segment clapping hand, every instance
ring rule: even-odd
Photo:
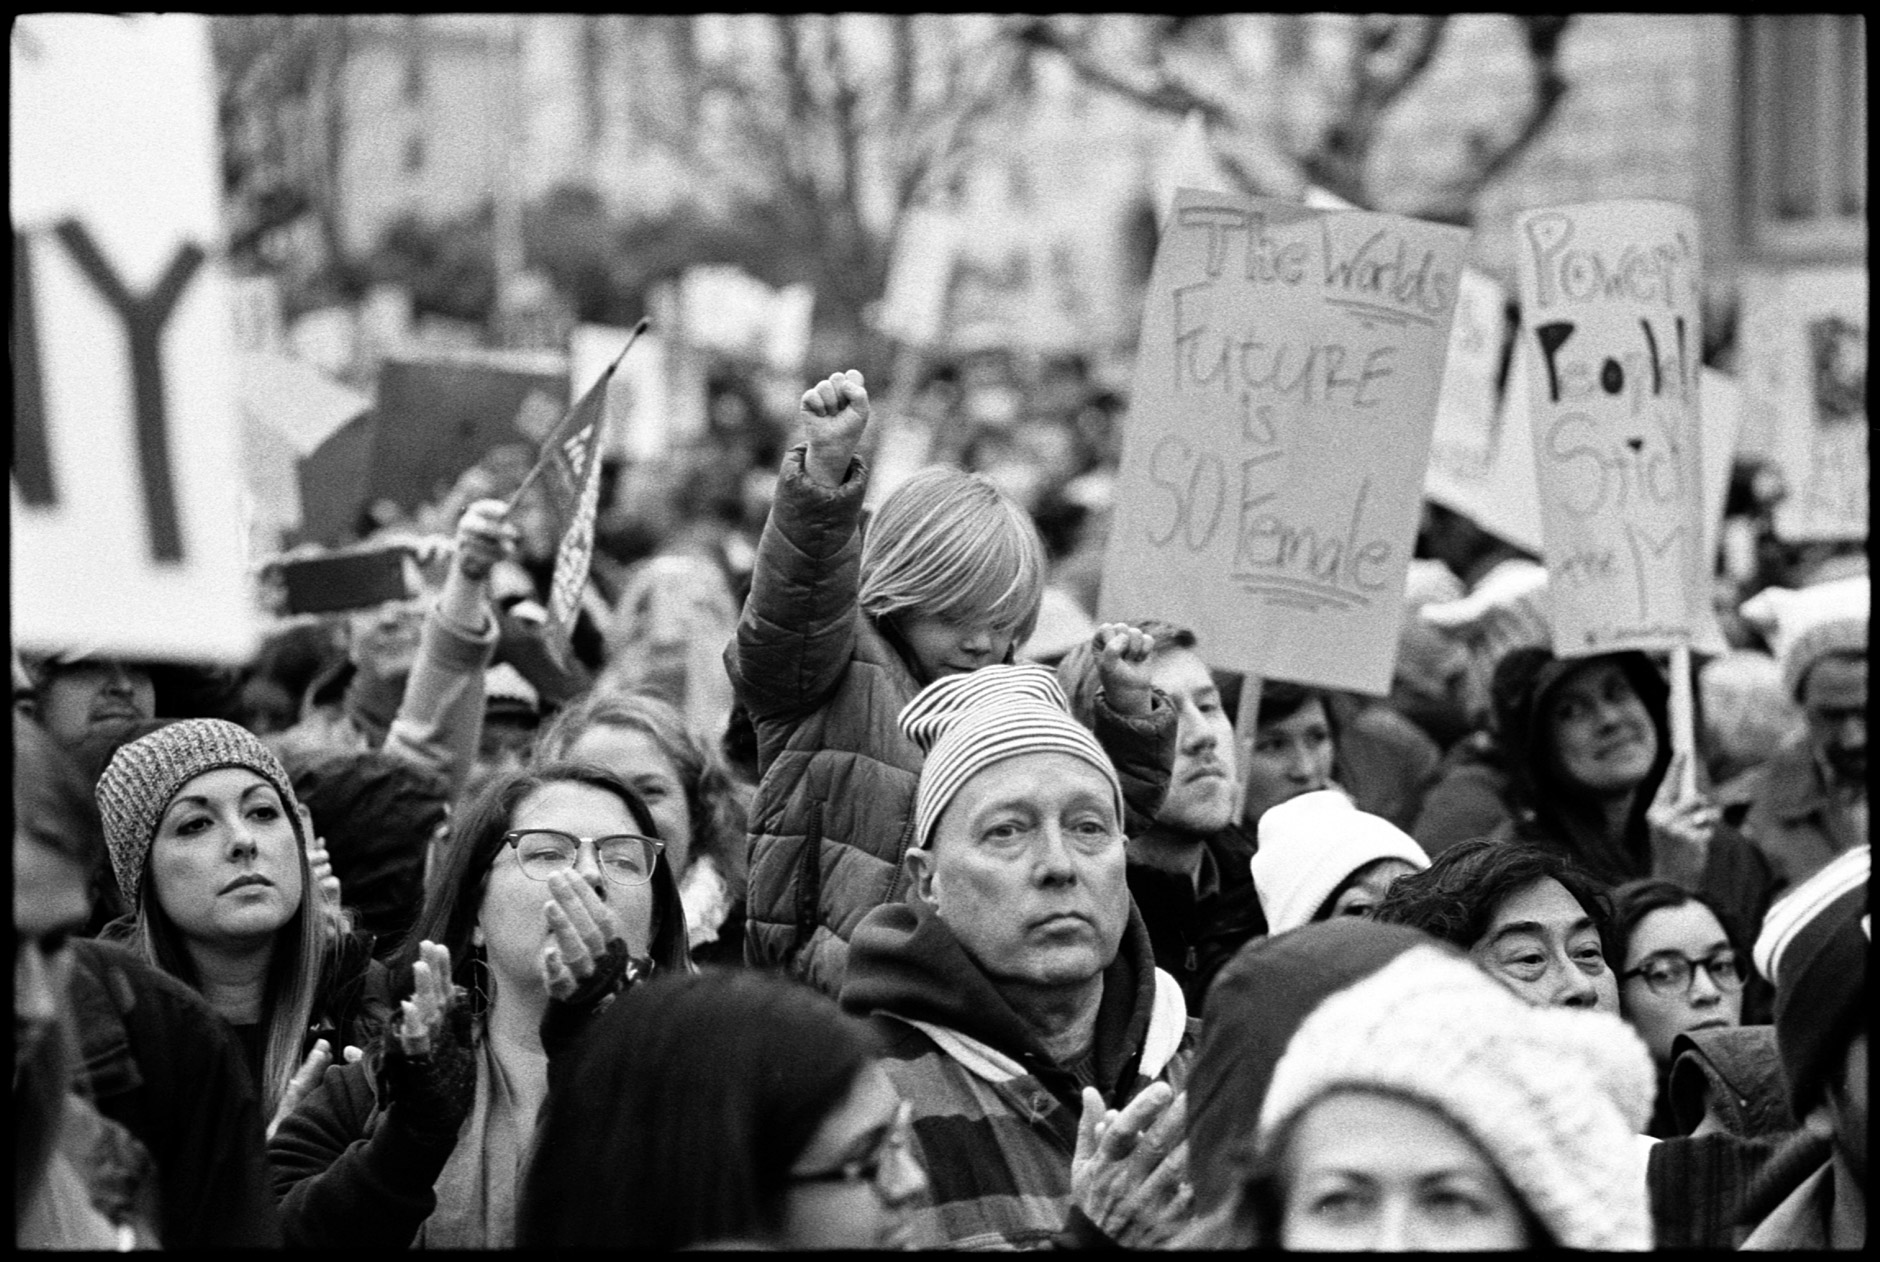
[[[616,915],[585,880],[564,872],[555,872],[547,881],[552,898],[544,907],[552,939],[544,946],[541,963],[544,983],[553,999],[566,1001],[595,976],[602,963],[616,953],[624,964],[627,948],[624,932]]]
[[[1192,1218],[1193,1192],[1187,1178],[1188,1147],[1185,1137],[1185,1094],[1178,1094],[1165,1082],[1147,1086],[1121,1111],[1106,1109],[1097,1090],[1086,1087],[1083,1092],[1083,1106],[1072,1169],[1072,1200],[1104,1234],[1124,1248],[1163,1247]]]
[[[306,1059],[290,1081],[273,1117],[266,1128],[265,1137],[271,1140],[283,1122],[321,1081],[332,1062],[331,1046],[326,1039],[319,1039]],[[363,1049],[349,1045],[344,1048],[343,1057],[346,1064],[356,1063],[363,1057]]]

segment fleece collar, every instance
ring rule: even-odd
[[[929,905],[904,903],[879,906],[857,929],[852,939],[841,1005],[858,1014],[880,1013],[918,1027],[968,1070],[993,1083],[1056,1070],[1033,1031],[1013,1009]],[[1138,1073],[1152,1077],[1172,1058],[1185,1029],[1187,1011],[1178,986],[1155,967],[1147,931],[1132,903],[1129,923],[1116,959],[1104,972],[1104,993],[1097,1021],[1095,1065],[1106,1096],[1129,1089]]]

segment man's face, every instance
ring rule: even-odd
[[[1866,739],[1867,663],[1864,655],[1838,653],[1825,656],[1810,669],[1804,681],[1801,700],[1812,746],[1823,762],[1843,784],[1864,784],[1866,775]]]
[[[123,729],[154,718],[154,688],[149,675],[142,667],[113,659],[87,659],[54,667],[41,691],[38,709],[40,721],[56,740],[69,747],[77,744],[89,736],[109,730]]]
[[[1620,1015],[1617,982],[1605,958],[1596,924],[1569,890],[1551,877],[1543,877],[1505,897],[1496,909],[1481,939],[1471,946],[1469,953],[1478,966],[1534,1007],[1586,1008]]]
[[[1150,663],[1151,684],[1168,695],[1178,715],[1177,749],[1166,798],[1157,818],[1158,822],[1196,833],[1216,833],[1231,822],[1239,800],[1236,780],[1233,729],[1223,710],[1219,693],[1210,672],[1199,656],[1190,649],[1174,648],[1157,652]]]
[[[350,661],[364,674],[381,680],[402,680],[408,676],[417,655],[422,627],[429,600],[427,595],[409,599],[387,601],[373,607],[352,612],[348,617]]]
[[[931,847],[908,854],[909,872],[916,889],[984,971],[996,980],[1036,986],[1078,986],[1098,976],[1115,958],[1129,915],[1124,838],[1109,780],[1082,759],[1059,753],[1034,753],[998,762],[972,776],[942,812]]]

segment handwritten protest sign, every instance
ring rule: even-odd
[[[1536,553],[1541,547],[1540,511],[1533,459],[1529,402],[1519,359],[1512,363],[1505,388],[1499,380],[1508,340],[1507,294],[1497,282],[1472,268],[1463,269],[1459,281],[1455,316],[1439,394],[1424,493],[1432,500],[1466,516],[1491,533]]]
[[[232,307],[226,276],[214,253],[222,237],[216,110],[207,20],[200,16],[30,14],[17,17],[11,35],[14,442],[10,504],[13,637],[21,648],[73,646],[138,657],[240,662],[252,652],[257,634],[244,552]]]
[[[1194,627],[1211,665],[1324,686],[1377,693],[1388,689],[1437,393],[1467,232],[1386,214],[1318,211],[1293,203],[1182,190],[1158,251],[1145,311],[1101,598],[1105,618],[1163,617]]]
[[[1792,542],[1867,538],[1869,517],[1869,486],[1866,372],[1868,321],[1868,277],[1864,268],[1824,268],[1758,275],[1745,284],[1743,322],[1755,339],[1745,341],[1747,406],[1766,434],[1767,450],[1783,473],[1789,494],[1776,508],[1774,525],[1777,536]]]
[[[1519,354],[1525,355],[1556,653],[1564,657],[1689,645],[1708,602],[1709,570],[1703,555],[1699,378],[1699,255],[1695,214],[1686,207],[1651,201],[1610,201],[1539,209],[1518,216],[1517,265],[1523,312]]]

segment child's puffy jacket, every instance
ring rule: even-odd
[[[785,458],[735,639],[726,651],[726,667],[757,734],[760,783],[752,809],[746,957],[753,965],[788,968],[833,996],[845,976],[848,938],[869,910],[904,896],[903,858],[911,836],[913,799],[923,754],[898,728],[898,713],[924,684],[892,638],[859,611],[861,515],[867,468],[857,457],[841,487],[822,487],[804,469],[805,446],[797,445]],[[1150,714],[1135,719],[1119,715],[1099,697],[1095,733],[1117,767],[1131,814],[1129,831],[1148,826],[1166,793],[1176,736],[1174,708],[1158,692]]]

